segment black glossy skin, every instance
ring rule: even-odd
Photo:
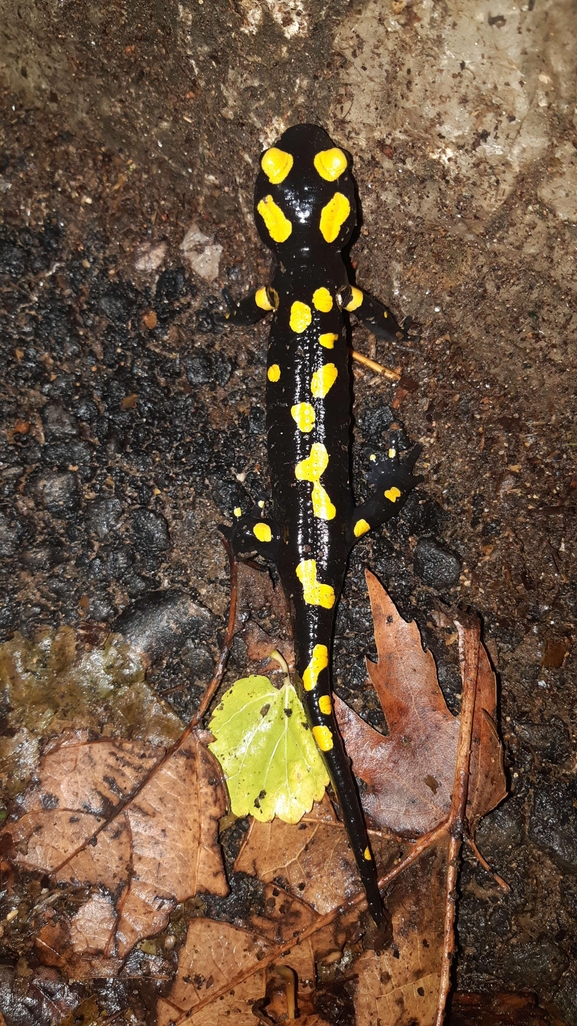
[[[352,296],[341,252],[356,224],[355,192],[348,155],[340,151],[347,165],[335,180],[327,181],[315,170],[314,159],[319,152],[334,151],[335,145],[324,130],[314,125],[296,125],[284,133],[275,148],[294,158],[292,169],[280,184],[272,183],[262,169],[258,175],[255,192],[255,220],[262,239],[276,255],[277,265],[267,294],[274,307],[268,353],[267,416],[268,450],[272,483],[272,517],[261,516],[258,509],[238,521],[232,536],[237,551],[256,550],[276,562],[292,615],[297,670],[311,726],[324,728],[316,737],[330,774],[366,893],[371,914],[380,927],[385,921],[364,817],[351,767],[329,701],[331,695],[330,656],[335,614],[351,546],[356,539],[353,526],[360,521],[373,528],[397,513],[417,479],[410,474],[418,453],[414,451],[401,465],[395,452],[374,468],[375,496],[355,510],[350,479],[350,399],[349,356],[343,310]],[[403,337],[403,332],[386,307],[365,295],[356,311],[381,338]],[[318,481],[329,498],[313,504],[313,480],[299,480],[294,468],[311,457],[312,446],[324,446],[329,461]],[[347,199],[351,209],[333,240],[327,242],[319,228],[321,211],[337,192]],[[293,226],[288,239],[275,242],[258,208],[264,198],[270,196]],[[258,291],[230,310],[230,319],[246,323],[255,322],[265,311],[258,304]],[[296,567],[312,560],[316,562],[316,579],[334,593],[308,594]],[[335,367],[336,377],[324,398],[313,395],[312,382],[328,363]],[[307,689],[307,670],[320,646],[329,654],[328,665],[319,672],[315,687]],[[304,330],[295,331],[289,322],[294,301],[307,305],[312,318]],[[290,410],[303,402],[314,408],[315,420],[311,430],[302,430]],[[333,299],[330,311],[317,310],[312,300],[314,291],[324,287]],[[254,529],[258,523],[269,526],[272,540],[263,542],[255,538]],[[319,343],[320,335],[335,334],[332,349]],[[394,501],[383,496],[391,487]]]

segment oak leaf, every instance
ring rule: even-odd
[[[91,897],[72,920],[72,940],[75,953],[99,951],[106,955],[124,956],[140,938],[162,931],[175,905],[204,890],[224,897],[228,892],[218,841],[218,821],[226,809],[226,798],[217,764],[197,733],[192,732],[168,754],[157,746],[135,741],[89,740],[85,733],[74,733],[50,748],[41,760],[38,783],[25,794],[20,818],[4,827],[3,836],[10,839],[15,850],[13,861],[22,867],[50,874],[54,881],[106,889],[111,899]],[[90,926],[98,908],[101,918],[98,932]]]

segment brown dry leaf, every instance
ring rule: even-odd
[[[354,860],[343,826],[338,820],[326,794],[321,803],[315,804],[310,812],[295,826],[276,819],[268,823],[253,820],[235,863],[235,870],[257,876],[264,881],[280,880],[290,892],[300,897],[323,916],[359,892],[359,879]]]
[[[342,701],[335,699],[335,710],[355,772],[369,787],[362,797],[364,809],[377,825],[401,835],[416,836],[431,830],[447,816],[451,804],[460,722],[448,709],[438,683],[433,655],[423,650],[420,633],[416,623],[403,620],[390,598],[374,576],[367,571],[366,575],[371,601],[379,661],[375,664],[367,660],[368,672],[380,700],[390,733],[386,738],[366,723]],[[472,749],[468,815],[475,823],[505,797],[506,791],[500,744],[493,719],[496,705],[496,682],[485,648],[480,649]]]
[[[84,733],[72,734],[46,752],[40,764],[38,784],[29,790],[22,801],[23,815],[4,829],[16,850],[13,861],[22,867],[50,874],[55,881],[99,888],[99,895],[93,895],[71,921],[71,940],[76,955],[99,952],[107,956],[124,956],[140,938],[162,931],[175,904],[203,891],[225,896],[228,892],[218,841],[218,821],[226,809],[226,799],[217,763],[194,731],[165,758],[165,749],[141,742],[99,740],[90,742]],[[111,898],[102,897],[103,887]]]
[[[397,879],[387,902],[392,919],[395,944],[379,953],[370,950],[362,953],[354,964],[355,991],[354,998],[356,1026],[374,1026],[378,1022],[400,1026],[432,1026],[436,1018],[443,939],[443,908],[445,901],[445,878],[447,866],[447,844],[445,839],[431,848]]]

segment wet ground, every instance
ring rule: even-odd
[[[342,694],[375,722],[377,714],[361,695],[364,653],[372,647],[362,569],[368,564],[387,586],[404,614],[416,617],[439,662],[442,685],[454,706],[459,688],[452,631],[442,630],[451,604],[471,606],[482,615],[486,642],[500,676],[501,722],[512,796],[479,827],[478,846],[512,888],[507,896],[472,862],[460,878],[458,990],[533,992],[569,1026],[577,1023],[577,842],[574,755],[575,512],[577,487],[575,246],[577,234],[577,132],[574,120],[577,17],[568,0],[431,3],[253,0],[150,4],[0,4],[0,78],[2,93],[0,271],[3,378],[0,533],[6,601],[0,616],[3,639],[67,623],[83,643],[96,644],[110,626],[123,631],[150,653],[151,679],[184,718],[191,713],[211,672],[228,610],[228,567],[216,527],[259,491],[266,477],[263,401],[267,326],[222,332],[213,318],[224,285],[238,297],[267,278],[269,262],[251,222],[251,196],[258,155],[287,125],[300,121],[318,121],[353,155],[364,221],[351,255],[358,282],[414,322],[419,344],[375,347],[364,328],[354,329],[354,347],[403,372],[403,391],[366,371],[355,370],[355,468],[361,492],[367,452],[378,449],[393,418],[425,447],[420,466],[425,479],[395,524],[357,546],[339,615],[335,673]],[[14,731],[5,753],[26,763],[35,730]]]

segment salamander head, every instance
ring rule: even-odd
[[[350,156],[334,144],[324,129],[309,123],[290,127],[274,146],[263,153],[255,189],[255,219],[259,233],[265,244],[283,259],[299,256],[306,260],[328,251],[340,251],[349,239],[356,223],[357,208]]]

